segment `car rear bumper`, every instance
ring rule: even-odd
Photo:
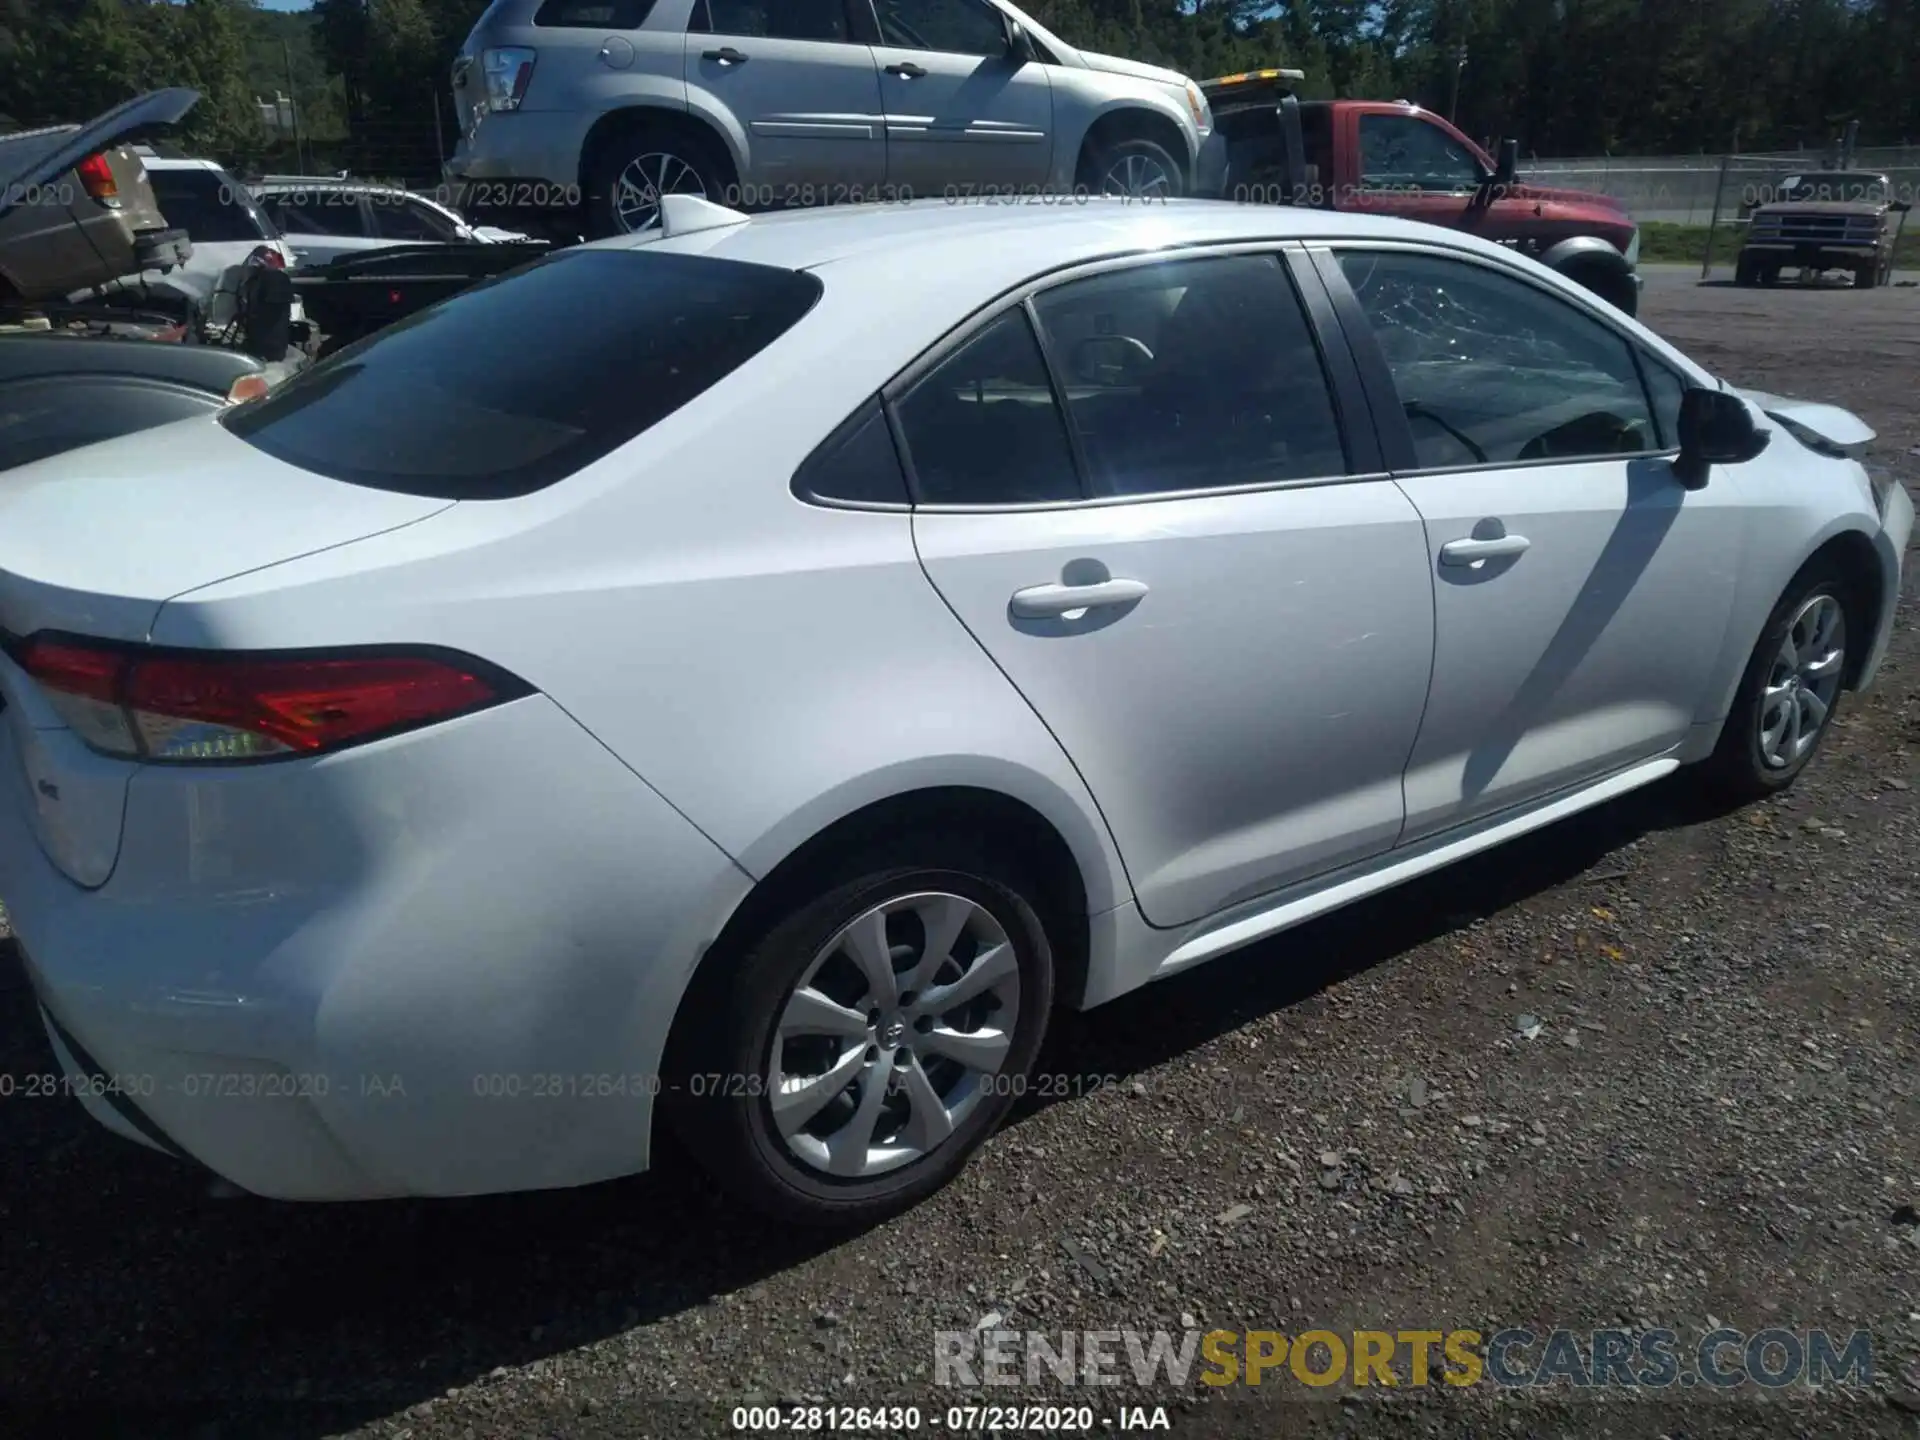
[[[536,203],[531,196],[513,196],[511,190],[527,186],[544,192],[580,186],[582,150],[597,115],[583,110],[525,110],[489,115],[469,133],[461,137],[444,169],[445,191],[436,197],[464,212],[473,202],[503,203],[502,191],[528,205]]]
[[[33,838],[11,735],[0,731],[0,890],[68,1082],[97,1119],[123,1135],[185,1155],[251,1192],[292,1200],[467,1194],[576,1185],[646,1168],[658,1059],[679,996],[698,956],[748,882],[730,860],[551,702],[538,696],[320,760],[242,767],[142,767],[129,785],[122,850],[110,880],[87,892],[58,873]]]
[[[1742,257],[1752,256],[1769,264],[1789,265],[1805,268],[1849,268],[1878,259],[1881,252],[1877,246],[1824,243],[1755,241],[1746,244],[1741,251]]]
[[[140,271],[173,269],[186,264],[192,253],[192,245],[187,231],[183,229],[137,231],[134,237],[134,257]]]

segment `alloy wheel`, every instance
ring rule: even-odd
[[[648,230],[658,225],[660,196],[670,194],[689,194],[706,198],[706,185],[696,169],[678,156],[665,152],[647,152],[636,157],[623,167],[614,183],[611,200],[614,219],[623,232],[632,233]]]
[[[942,892],[915,892],[873,905],[840,929],[816,954],[787,995],[775,1026],[765,1087],[774,1129],[794,1157],[818,1173],[849,1179],[882,1174],[918,1160],[938,1148],[995,1087],[1012,1045],[1020,1005],[1020,970],[1015,950],[1003,926],[985,907],[966,897]]]
[[[1101,195],[1151,199],[1171,199],[1177,192],[1174,178],[1161,163],[1150,155],[1133,153],[1118,157],[1106,170],[1101,183]]]
[[[1845,661],[1846,626],[1843,608],[1832,594],[1823,592],[1810,596],[1795,614],[1776,653],[1761,696],[1758,719],[1760,755],[1770,769],[1786,769],[1799,761],[1812,749],[1829,719],[1839,688]]]

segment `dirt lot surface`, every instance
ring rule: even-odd
[[[1120,1398],[1105,1392],[937,1390],[933,1333],[996,1323],[1021,1328],[1431,1329],[1672,1327],[1688,1347],[1715,1326],[1872,1332],[1873,1383],[1846,1393],[1674,1387],[1663,1391],[1319,1390],[1279,1376],[1256,1391],[1164,1388],[1124,1398],[1166,1408],[1175,1435],[1915,1435],[1920,1427],[1920,932],[1915,923],[1920,806],[1920,627],[1898,636],[1877,693],[1849,705],[1823,756],[1787,799],[1735,814],[1710,814],[1672,783],[1062,1025],[1039,1068],[1070,1094],[1032,1106],[948,1192],[879,1231],[831,1245],[771,1230],[676,1169],[586,1191],[467,1202],[306,1208],[209,1195],[203,1180],[96,1130],[71,1101],[0,1098],[0,1434],[474,1437],[724,1434],[738,1402],[918,1403],[936,1434],[950,1405],[1064,1396],[1114,1419]],[[1652,324],[1736,381],[1853,407],[1881,431],[1879,463],[1920,485],[1920,290],[1742,293],[1656,272],[1644,308]],[[19,1078],[54,1065],[14,968],[0,993],[0,1071]]]

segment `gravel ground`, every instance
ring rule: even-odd
[[[1877,693],[1848,706],[1821,759],[1785,800],[1714,815],[1672,783],[1061,1025],[1040,1066],[1075,1094],[1030,1108],[950,1190],[879,1231],[833,1245],[768,1229],[671,1163],[652,1176],[575,1192],[451,1203],[305,1207],[212,1197],[192,1174],[96,1131],[70,1102],[14,1097],[0,1104],[0,1355],[1,1433],[407,1438],[719,1434],[742,1400],[917,1401],[934,1419],[950,1404],[1038,1396],[935,1389],[932,1332],[971,1328],[994,1311],[1019,1328],[1501,1329],[1503,1325],[1870,1329],[1874,1386],[1845,1395],[1497,1393],[1490,1386],[1339,1395],[1283,1381],[1255,1392],[1163,1389],[1128,1400],[1167,1406],[1175,1434],[1920,1435],[1920,1123],[1913,852],[1920,837],[1920,630],[1898,636]],[[1920,482],[1920,291],[1744,293],[1656,273],[1644,307],[1652,323],[1735,380],[1854,407],[1883,432],[1879,457],[1910,484]],[[0,992],[0,1056],[16,1078],[53,1065],[15,969]]]

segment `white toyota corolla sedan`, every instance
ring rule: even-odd
[[[1872,431],[1844,410],[1735,391],[1639,325],[1528,259],[1448,230],[1333,213],[1201,203],[878,207],[755,218],[671,196],[664,231],[570,250],[399,324],[247,405],[14,470],[0,485],[1,894],[68,1081],[100,1122],[263,1195],[307,1199],[446,1195],[574,1185],[643,1170],[662,1122],[741,1196],[792,1221],[868,1221],[951,1178],[1024,1090],[1052,1013],[1099,1003],[1693,765],[1733,796],[1777,791],[1807,765],[1845,692],[1869,685],[1889,637],[1913,507],[1858,462]]]

